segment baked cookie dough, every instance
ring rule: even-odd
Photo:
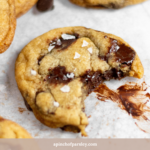
[[[17,18],[24,14],[25,13],[32,7],[34,7],[32,6],[36,4],[38,0],[15,0],[15,4],[16,16]]]
[[[14,0],[0,0],[0,53],[2,53],[7,50],[12,42],[15,32],[16,26],[16,20],[15,11]]]
[[[81,132],[83,136],[87,136],[85,128],[88,124],[88,120],[86,115],[84,112],[84,101],[89,94],[105,80],[116,79],[120,79],[127,76],[139,78],[143,77],[144,70],[140,60],[135,50],[130,45],[120,38],[114,35],[82,27],[66,27],[64,28],[54,29],[38,37],[29,43],[21,52],[16,60],[15,75],[19,90],[20,90],[23,97],[32,110],[36,118],[46,125],[53,128],[61,128],[67,131]]]
[[[32,138],[30,134],[23,128],[19,125],[14,122],[13,122],[9,120],[3,119],[5,118],[0,117],[0,138]]]
[[[125,6],[137,4],[143,2],[147,0],[68,0],[71,2],[75,4],[83,7],[92,8],[108,8],[117,9],[125,7]]]

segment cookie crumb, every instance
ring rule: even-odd
[[[82,47],[84,47],[88,46],[88,42],[84,40],[83,41]]]
[[[70,87],[67,85],[63,86],[60,90],[63,92],[65,92],[65,93],[70,91]]]
[[[48,49],[48,53],[49,52],[56,46],[50,45]]]
[[[77,38],[73,35],[66,34],[62,34],[61,37],[65,40],[74,39]]]
[[[66,77],[70,78],[74,78],[74,73],[71,73],[66,75],[68,76]]]
[[[89,53],[91,53],[91,55],[93,50],[92,47],[91,47],[89,48],[88,49]]]
[[[59,107],[59,103],[54,101],[54,105],[55,107]]]
[[[80,58],[80,54],[76,52],[75,53],[74,59]]]
[[[31,75],[34,75],[35,76],[37,72],[35,70],[31,70]]]
[[[88,118],[91,118],[91,115],[89,115]]]

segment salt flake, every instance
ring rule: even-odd
[[[65,40],[74,39],[77,38],[73,35],[66,34],[62,34],[61,37]]]
[[[75,53],[74,59],[80,58],[80,54],[76,52]]]
[[[38,73],[34,70],[31,70],[31,75],[35,75],[34,76]]]
[[[57,40],[57,45],[61,45],[62,43],[60,39]]]
[[[48,49],[48,53],[49,52],[55,47],[54,45],[50,45]]]
[[[58,102],[54,102],[54,106],[57,107],[59,107],[59,103]]]
[[[91,47],[89,48],[88,49],[89,53],[91,53],[91,55],[93,50],[92,47]]]
[[[65,92],[65,93],[70,91],[70,87],[67,85],[63,86],[60,90],[63,92]]]
[[[84,40],[83,41],[82,47],[84,47],[88,46],[88,42]]]
[[[66,77],[70,78],[74,78],[74,73],[71,73],[66,75],[68,76]]]

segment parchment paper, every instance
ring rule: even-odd
[[[39,122],[34,116],[33,113],[27,110],[24,104],[23,99],[18,89],[16,84],[14,72],[15,66],[15,61],[19,53],[26,44],[36,37],[52,29],[60,27],[71,26],[84,26],[88,28],[91,28],[109,33],[111,33],[121,37],[133,47],[137,52],[141,60],[145,70],[145,78],[146,82],[150,85],[150,8],[150,1],[140,4],[132,6],[117,10],[99,9],[87,9],[76,6],[72,4],[67,0],[55,0],[55,10],[43,13],[39,13],[34,6],[28,13],[27,13],[21,17],[17,20],[17,27],[13,43],[8,50],[4,53],[0,55],[0,115],[6,118],[16,122],[22,126],[26,129],[31,133],[33,137],[38,138],[81,138],[81,134],[76,134],[69,132],[65,132],[60,129],[54,129],[47,127]],[[89,119],[89,124],[86,129],[88,134],[88,138],[150,138],[150,134],[145,133],[138,128],[135,124],[134,120],[126,112],[122,110],[114,103],[110,101],[106,102],[102,102],[96,99],[94,92],[85,100],[86,110],[87,117],[91,115]],[[112,80],[106,83],[111,89],[115,89],[125,82],[130,81],[139,81],[136,79],[130,78],[126,78],[120,81]],[[21,113],[18,111],[19,107],[26,110]]]

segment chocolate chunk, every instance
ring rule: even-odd
[[[94,89],[100,85],[103,81],[102,75],[100,71],[92,72],[94,71],[87,71],[86,74],[85,74],[81,77],[81,81],[87,86],[88,90],[88,94],[90,94]]]
[[[54,46],[54,49],[61,50],[67,49],[67,48],[79,38],[79,35],[77,34],[73,34],[74,37],[75,35],[75,39],[63,39],[62,37],[58,39],[55,39],[52,41],[50,43],[51,46]]]
[[[72,125],[67,125],[63,127],[60,128],[64,131],[71,131],[75,133],[79,133],[80,131],[81,130],[77,127]]]
[[[116,79],[120,79],[119,80],[124,77],[123,72],[114,68],[112,68],[112,69],[105,72],[104,72],[103,76],[104,80]]]
[[[108,60],[107,56],[99,56],[100,59],[105,61],[108,62]]]
[[[119,50],[115,53],[116,61],[122,63],[123,64],[127,64],[128,65],[132,64],[133,61],[135,56],[135,51],[134,51],[129,47],[128,47],[123,44],[121,45],[120,46]]]
[[[43,56],[42,56],[38,58],[38,65],[40,65],[40,61],[45,57]]]
[[[114,68],[112,68],[112,69],[105,72],[103,74],[99,71],[94,72],[92,71],[87,71],[86,74],[85,74],[81,77],[81,81],[87,86],[88,90],[88,94],[89,94],[102,83],[103,83],[104,80],[119,79],[119,80],[124,77],[123,72]]]
[[[70,81],[75,77],[71,78],[67,76],[71,74],[70,73],[66,71],[66,68],[62,66],[57,66],[59,67],[55,67],[55,68],[51,70],[52,69],[49,70],[50,72],[48,76],[47,75],[47,80],[49,83],[56,84],[62,83],[65,84],[70,82]]]
[[[115,55],[115,59],[116,61],[121,63],[124,64],[131,65],[135,57],[135,51],[133,50],[129,47],[124,44],[118,44],[118,43],[116,40],[112,39],[111,39],[111,46],[109,52],[110,53],[114,53]]]
[[[105,61],[108,62],[108,60],[111,56],[111,53],[114,53],[115,60],[116,62],[120,62],[122,64],[131,65],[135,57],[135,53],[136,54],[134,50],[133,50],[129,47],[124,44],[119,44],[118,41],[110,38],[111,45],[108,52],[105,56],[99,56],[100,59]]]
[[[54,8],[53,1],[54,0],[38,0],[37,5],[36,5],[38,10],[41,11],[46,11],[50,9],[50,10]]]
[[[32,111],[32,109],[28,103],[27,102],[25,98],[24,101],[26,108],[30,111]]]

